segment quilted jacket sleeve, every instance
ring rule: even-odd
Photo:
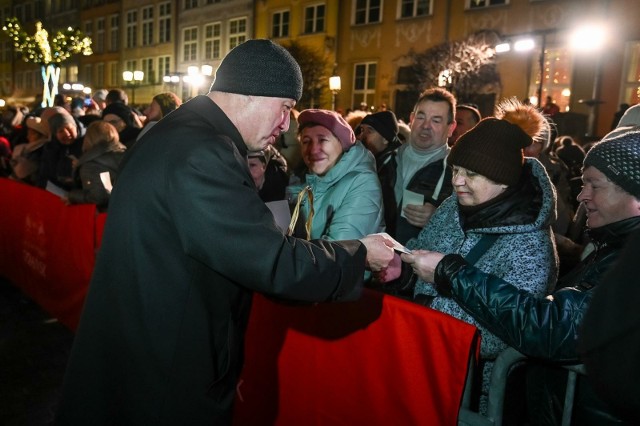
[[[460,306],[488,329],[514,348],[527,355],[553,361],[578,361],[576,349],[579,328],[582,322],[592,295],[592,291],[581,291],[574,288],[564,288],[545,298],[538,298],[493,275],[485,273],[470,265],[460,255],[446,255],[438,265],[435,274],[435,281],[438,291],[453,298]]]

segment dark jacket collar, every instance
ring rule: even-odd
[[[596,228],[590,229],[587,230],[588,235],[597,247],[605,245],[619,247],[623,245],[631,233],[640,229],[640,216],[636,216]]]
[[[186,107],[214,127],[218,133],[230,138],[236,146],[241,155],[246,157],[248,151],[244,141],[238,130],[225,113],[212,99],[204,95],[199,95],[182,105],[180,108]]]
[[[533,176],[530,165],[526,164],[523,170],[522,176],[518,184],[496,197],[478,206],[459,206],[462,224],[465,230],[472,229],[525,224],[535,222],[542,203],[542,191]]]

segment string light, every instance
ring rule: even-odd
[[[74,29],[70,27],[63,31],[58,31],[50,40],[48,32],[42,27],[42,22],[36,22],[36,31],[33,37],[30,36],[22,29],[17,17],[7,18],[2,29],[13,41],[14,46],[16,50],[22,53],[22,57],[25,62],[30,62],[45,65],[54,63],[58,64],[65,61],[71,56],[75,54],[91,55],[93,53],[91,49],[91,39],[87,37],[78,29]]]

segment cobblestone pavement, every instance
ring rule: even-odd
[[[59,399],[61,383],[73,338],[71,331],[51,317],[6,280],[0,277],[0,426],[39,426],[52,424],[56,406]]]

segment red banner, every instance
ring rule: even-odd
[[[359,302],[339,304],[322,304],[314,306],[285,306],[256,294],[246,339],[245,365],[238,388],[234,420],[235,425],[370,425],[456,425],[470,357],[477,356],[479,344],[475,327],[446,315],[400,299],[367,290]]]
[[[0,179],[0,198],[3,202],[2,217],[0,224],[0,273],[21,289],[44,309],[72,329],[76,327],[94,264],[95,258],[95,225],[96,207],[89,204],[73,206],[66,206],[59,197],[46,191],[6,179]]]

